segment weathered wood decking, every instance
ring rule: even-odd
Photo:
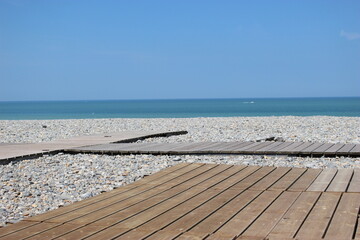
[[[331,157],[336,156],[345,156],[360,157],[360,144],[342,144],[299,142],[203,142],[201,143],[135,143],[107,144],[94,146],[75,148],[66,150],[66,152],[79,153],[125,154],[255,154],[278,155],[289,155],[312,156],[327,156]]]
[[[53,211],[26,219],[16,224],[0,229],[0,239],[157,239],[315,239],[360,239],[359,209],[360,201],[360,169],[311,169],[221,165],[209,164],[179,164],[136,182]]]
[[[0,164],[5,164],[13,160],[20,159],[37,157],[46,154],[56,153],[65,149],[71,148],[75,148],[85,146],[118,142],[130,142],[147,138],[152,137],[168,136],[173,135],[186,134],[186,131],[124,131],[122,132],[112,133],[86,136],[74,137],[69,139],[65,139],[48,142],[37,143],[21,144],[0,144]]]

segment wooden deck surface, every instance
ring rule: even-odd
[[[16,224],[0,229],[0,239],[157,239],[305,239],[360,239],[359,209],[360,203],[360,169],[312,169],[222,165],[208,164],[178,164],[133,183],[82,201],[36,216],[28,218]]]
[[[342,144],[320,143],[298,142],[204,142],[202,143],[133,143],[107,144],[68,149],[66,152],[79,153],[85,153],[120,154],[255,154],[278,155],[320,156],[326,156],[330,157],[339,156],[343,156],[360,157],[360,144]]]
[[[85,136],[75,137],[68,139],[57,140],[52,142],[30,143],[18,144],[20,143],[13,144],[5,143],[0,145],[0,164],[5,164],[13,160],[18,159],[36,157],[46,154],[57,152],[65,149],[72,148],[95,145],[100,144],[104,144],[120,142],[129,142],[151,137],[167,136],[174,135],[185,134],[187,131],[172,131],[168,132],[154,131],[124,131],[122,132],[113,133]]]

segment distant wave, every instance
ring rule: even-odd
[[[254,104],[256,102],[253,101],[249,101],[251,102],[242,102],[245,104]]]

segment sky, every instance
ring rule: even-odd
[[[0,0],[0,101],[70,100],[145,99],[230,98],[328,97],[360,96],[360,1],[338,0],[271,0],[217,0],[168,0],[164,1],[90,0]]]

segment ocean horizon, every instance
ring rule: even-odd
[[[26,120],[65,119],[88,119],[111,118],[184,118],[207,117],[245,117],[268,116],[335,116],[360,117],[360,97],[325,97],[323,98],[249,98],[227,99],[170,99],[148,100],[75,100],[53,101],[4,101],[0,102],[0,120]]]

